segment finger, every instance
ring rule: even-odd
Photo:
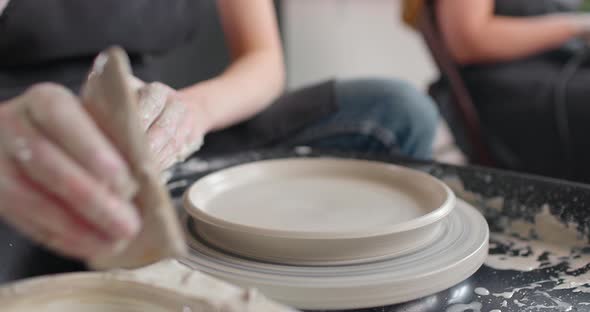
[[[193,131],[194,127],[193,123],[194,123],[193,119],[188,117],[190,115],[185,114],[183,119],[174,139],[169,142],[160,153],[160,169],[166,169],[177,163],[185,160],[202,146],[203,138],[198,132]]]
[[[198,139],[194,139],[190,141],[190,143],[185,145],[179,152],[176,158],[176,162],[182,162],[189,158],[189,157],[200,149],[203,144],[203,137],[199,137]]]
[[[154,82],[146,85],[139,89],[138,94],[138,100],[141,123],[144,131],[147,131],[157,118],[163,111],[169,96],[173,93],[173,89],[159,82]]]
[[[103,241],[97,240],[88,236],[81,236],[79,239],[74,236],[67,236],[61,235],[39,223],[37,219],[32,220],[22,216],[18,214],[9,214],[2,216],[7,222],[13,226],[20,232],[34,241],[65,256],[83,259],[89,259],[94,256],[106,252],[111,249],[110,245],[105,245]]]
[[[187,149],[192,132],[191,129],[192,129],[191,118],[188,117],[188,114],[183,114],[181,118],[182,118],[178,123],[179,125],[174,136],[173,135],[170,139],[162,149],[156,156],[160,170],[166,169],[170,167],[175,163],[181,161],[182,152]]]
[[[163,111],[148,130],[148,140],[150,143],[150,150],[157,156],[160,152],[169,141],[177,135],[177,131],[186,114],[187,110],[184,104],[173,98],[169,98]]]
[[[176,156],[178,152],[177,151],[176,144],[173,139],[172,141],[168,142],[156,157],[157,163],[160,170],[164,170],[168,168],[173,165],[176,161]]]
[[[22,232],[43,245],[56,249],[65,255],[80,258],[90,257],[97,253],[110,248],[110,243],[90,226],[68,212],[67,208],[49,196],[45,196],[34,183],[29,182],[8,166],[6,159],[0,159],[0,172],[3,179],[0,183],[0,216],[16,227]]]
[[[194,131],[195,127],[195,122],[193,118],[186,118],[179,132],[182,134],[180,141],[184,143],[178,147],[178,152],[176,156],[176,162],[180,162],[185,161],[188,157],[194,153],[199,150],[203,143],[204,138],[202,132]],[[185,116],[189,116],[187,113]]]
[[[22,170],[33,181],[49,193],[55,196],[73,209],[83,219],[113,239],[124,239],[133,237],[139,229],[139,217],[135,208],[128,203],[117,198],[102,185],[98,183],[77,164],[73,161],[55,145],[40,134],[26,119],[24,115],[16,115],[11,119],[5,119],[0,122],[0,145],[12,159],[16,166]]]
[[[123,159],[100,131],[80,104],[77,98],[66,89],[57,85],[46,84],[37,86],[27,93],[24,106],[34,125],[52,141],[99,181],[104,183],[117,194],[126,200],[132,198],[138,187]],[[43,105],[36,105],[35,101],[40,98],[46,99]]]

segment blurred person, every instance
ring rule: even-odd
[[[577,0],[437,0],[435,4],[438,25],[453,57],[460,66],[462,76],[478,111],[496,159],[505,167],[539,174],[590,182],[590,146],[585,135],[590,131],[590,64],[588,47],[585,38],[590,38],[590,15],[583,10],[589,5]],[[438,86],[444,86],[443,80]]]
[[[198,150],[205,136],[201,153],[217,154],[264,147],[301,145],[366,152],[399,153],[418,158],[430,158],[437,113],[430,99],[406,83],[394,80],[354,80],[330,81],[280,96],[284,86],[283,56],[272,0],[241,1],[218,0],[218,9],[232,61],[223,74],[178,90],[159,82],[157,73],[150,67],[149,56],[164,53],[183,44],[194,35],[199,13],[199,1],[187,0],[82,1],[78,0],[45,1],[27,0],[0,1],[0,75],[0,181],[0,216],[28,236],[65,255],[81,259],[89,259],[112,247],[118,240],[133,237],[141,226],[141,220],[131,202],[133,179],[125,162],[100,129],[106,125],[96,125],[76,94],[84,82],[87,71],[97,53],[111,45],[119,45],[128,52],[136,77],[129,78],[137,88],[139,96],[139,113],[152,151],[162,170]],[[0,227],[3,237],[10,235],[6,228]]]

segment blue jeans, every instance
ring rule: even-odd
[[[287,141],[287,145],[304,145],[316,148],[377,153],[400,154],[422,159],[429,159],[432,155],[432,147],[438,119],[438,112],[434,103],[430,98],[407,83],[399,80],[375,79],[361,79],[357,80],[343,80],[335,82],[335,95],[338,106],[338,111],[305,128]]]

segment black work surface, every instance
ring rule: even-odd
[[[590,233],[590,187],[585,185],[515,173],[470,166],[461,167],[390,157],[335,153],[319,153],[305,149],[251,152],[223,157],[217,157],[199,160],[200,166],[175,170],[170,185],[171,194],[176,198],[182,196],[186,186],[208,173],[234,165],[265,159],[295,157],[323,157],[327,156],[370,159],[403,165],[425,171],[439,178],[457,181],[464,186],[465,193],[459,192],[457,196],[467,199],[484,213],[493,233],[502,231],[502,218],[532,222],[544,207],[549,207],[549,211],[558,219],[575,225],[579,234],[587,239]],[[472,277],[448,290],[405,304],[359,310],[358,311],[444,311],[452,306],[455,311],[470,311],[463,304],[481,303],[481,311],[499,310],[503,312],[516,311],[590,311],[590,285],[574,285],[579,287],[559,287],[558,275],[570,269],[567,265],[562,264],[528,271],[496,270],[484,264]],[[0,284],[24,278],[47,274],[84,270],[83,264],[61,258],[33,244],[4,224],[0,224]],[[490,254],[515,252],[491,240]],[[486,206],[492,198],[502,198],[500,214]],[[590,271],[589,263],[568,274],[583,275]],[[491,294],[483,296],[473,292],[476,287],[486,288]],[[590,254],[590,246],[580,251],[583,256]],[[189,183],[177,183],[184,180]]]

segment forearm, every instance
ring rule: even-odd
[[[217,130],[227,127],[249,118],[266,108],[276,97],[282,93],[284,87],[285,73],[281,54],[271,50],[266,51],[255,51],[239,57],[224,73],[219,76],[183,89],[179,91],[179,96],[189,107],[193,106],[199,112],[206,115],[199,119],[206,124],[202,125],[206,132]]]
[[[453,38],[453,32],[447,35],[451,50],[456,59],[461,63],[475,63],[510,60],[542,52],[559,46],[581,33],[568,16],[555,15],[553,16],[529,17],[518,18],[495,16],[491,18],[477,29],[473,29],[467,38]]]
[[[495,0],[436,0],[436,7],[437,19],[445,40],[456,61],[462,64],[501,61],[510,60],[542,52],[559,46],[574,37],[582,34],[588,23],[587,15],[574,13],[527,17],[511,17],[495,15]]]
[[[224,128],[249,118],[267,107],[283,90],[285,77],[282,51],[273,2],[269,0],[244,1],[224,0],[217,0],[220,19],[229,51],[233,61],[224,73],[213,79],[192,86],[179,91],[180,98],[192,111],[198,121],[202,123],[201,127],[204,133]]]

